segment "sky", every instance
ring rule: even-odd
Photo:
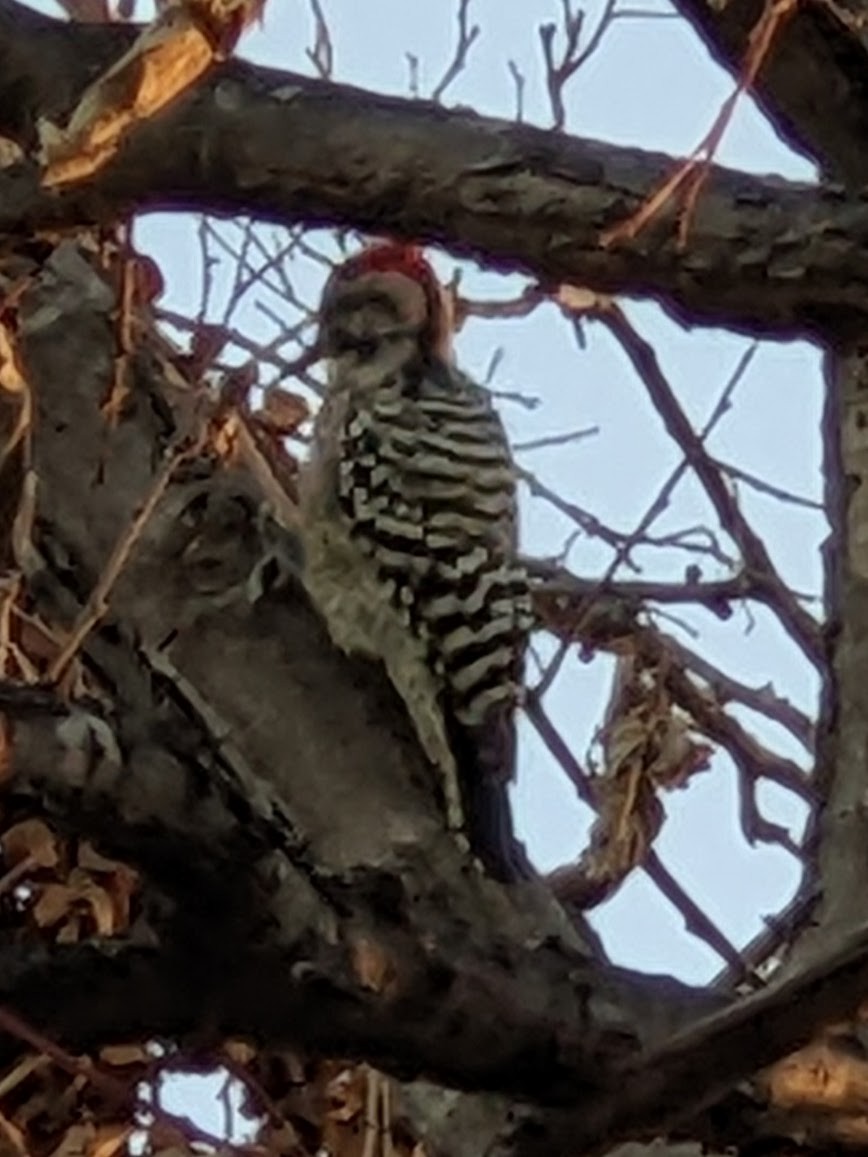
[[[546,306],[524,320],[470,320],[457,339],[457,358],[464,369],[483,379],[496,349],[503,353],[491,388],[538,398],[534,409],[503,399],[500,411],[514,442],[596,426],[598,433],[561,446],[518,453],[520,463],[553,489],[624,532],[632,531],[679,458],[618,344],[598,324],[584,324],[585,349],[578,349],[572,329],[554,307]],[[616,0],[619,17],[565,91],[568,133],[678,155],[690,152],[708,129],[733,84],[665,0]],[[726,757],[716,757],[710,770],[664,798],[667,818],[656,850],[673,875],[736,945],[745,945],[789,898],[799,882],[799,864],[779,847],[748,846],[738,829],[735,775]],[[815,502],[821,499],[819,420],[821,401],[820,352],[804,342],[763,342],[708,446],[718,458]],[[320,0],[334,44],[334,79],[381,92],[408,96],[411,56],[417,60],[420,95],[429,96],[453,55],[458,5],[447,0]],[[515,116],[515,88],[509,61],[524,74],[524,119],[545,128],[551,125],[538,30],[541,23],[561,21],[562,0],[470,0],[469,17],[481,27],[464,70],[442,99],[495,117]],[[769,684],[806,712],[815,712],[817,678],[766,611],[737,609],[726,623],[701,610],[677,606],[662,627],[751,686]],[[615,963],[704,984],[723,966],[719,956],[685,930],[681,919],[640,871],[590,917]],[[651,344],[694,425],[705,422],[749,342],[742,336],[706,328],[682,329],[651,301],[623,302],[633,324]],[[550,869],[581,851],[592,818],[527,722],[522,721],[519,775],[512,795],[518,829],[540,869]],[[805,605],[818,614],[821,576],[817,549],[827,530],[822,515],[738,485],[738,499],[790,585],[814,599]],[[135,242],[158,260],[168,288],[159,305],[190,316],[199,310],[203,257],[195,218],[152,214],[136,222]],[[603,654],[586,663],[572,654],[545,698],[546,709],[584,765],[606,700],[613,662]],[[718,162],[750,172],[811,181],[814,167],[788,149],[748,99],[741,100],[718,154]],[[239,55],[270,66],[310,74],[314,23],[308,0],[269,0],[263,24],[243,39]],[[299,316],[281,296],[279,278],[247,292],[231,323],[254,339],[273,340]],[[547,557],[560,554],[574,527],[548,504],[522,496],[522,538],[525,551]],[[653,529],[660,534],[716,522],[698,485],[687,478]],[[649,548],[637,552],[641,578],[678,581],[688,563],[700,561],[704,578],[724,577],[726,569],[697,554]],[[463,292],[471,297],[512,298],[525,282],[461,263]],[[582,536],[569,544],[567,563],[584,578],[602,575],[612,555],[599,541]],[[770,785],[760,795],[764,816],[799,833],[806,818],[803,805]],[[298,255],[286,267],[295,292],[309,304],[316,300],[325,270],[320,262]],[[773,726],[745,719],[766,742],[808,768],[808,755]],[[223,252],[207,316],[220,319],[231,287],[232,260]],[[215,226],[224,244],[240,246],[239,227],[226,221]],[[284,245],[286,234],[269,226],[261,243],[272,252]],[[438,253],[434,264],[447,278],[459,263]],[[586,4],[585,30],[593,30],[601,5]],[[320,232],[310,242],[333,254],[334,242]],[[54,0],[40,0],[32,5],[56,16]],[[151,15],[139,0],[137,19]]]

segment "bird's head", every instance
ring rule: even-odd
[[[320,314],[320,349],[325,356],[333,356],[352,349],[374,348],[384,341],[410,339],[418,343],[424,353],[447,359],[451,356],[452,324],[448,299],[422,249],[407,243],[387,242],[368,246],[335,269],[325,286]]]

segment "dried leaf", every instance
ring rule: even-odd
[[[235,1064],[243,1066],[249,1065],[255,1058],[258,1054],[259,1050],[245,1041],[235,1040],[230,1040],[225,1042],[223,1047],[226,1054]]]
[[[121,1067],[131,1065],[150,1064],[152,1059],[145,1046],[136,1043],[132,1044],[126,1044],[105,1046],[99,1050],[100,1061],[110,1066]]]
[[[310,409],[305,399],[299,395],[274,386],[265,392],[262,408],[256,411],[254,417],[262,424],[276,433],[284,436],[293,433],[310,416]]]
[[[112,1157],[126,1142],[133,1131],[132,1126],[115,1124],[108,1126],[103,1126],[98,1129],[95,1141],[91,1146],[88,1153],[88,1157]]]
[[[0,841],[6,862],[11,867],[25,861],[38,868],[53,868],[60,862],[60,846],[57,838],[44,822],[38,819],[28,819],[15,824],[0,836]]]
[[[71,1126],[66,1132],[60,1144],[53,1152],[51,1157],[88,1157],[89,1149],[95,1134],[95,1126],[90,1123],[78,1123]]]
[[[82,921],[76,912],[71,911],[69,917],[61,927],[56,936],[56,942],[59,944],[75,944],[80,942],[83,937],[83,930]]]
[[[694,773],[707,767],[712,748],[696,740],[691,732],[691,721],[670,699],[663,670],[649,665],[629,650],[619,656],[612,693],[601,733],[605,770],[593,783],[598,815],[591,831],[590,845],[577,864],[551,874],[549,880],[555,895],[588,908],[603,901],[647,855],[664,822],[665,813],[657,793],[660,788],[670,789],[682,786]]]
[[[206,370],[212,366],[229,339],[229,334],[224,326],[203,323],[197,326],[193,333],[190,354],[188,361],[188,370],[191,378],[199,378]]]
[[[332,1104],[327,1115],[333,1122],[346,1123],[357,1118],[364,1109],[366,1099],[367,1077],[367,1066],[359,1065],[352,1068],[344,1068],[326,1085],[326,1094]]]
[[[6,168],[23,160],[24,156],[24,151],[18,143],[4,136],[0,136],[0,169]]]
[[[77,863],[79,867],[93,873],[114,873],[120,871],[131,871],[125,865],[118,861],[105,856],[96,850],[90,842],[85,840],[80,843],[77,854]]]
[[[362,936],[355,939],[352,944],[352,959],[354,971],[361,985],[368,990],[379,993],[383,992],[395,980],[395,971],[390,959],[380,945],[368,938]]]
[[[32,909],[33,916],[38,926],[47,928],[55,925],[66,919],[78,899],[76,891],[65,884],[51,883],[43,887],[37,900]]]
[[[118,929],[115,917],[115,910],[110,893],[104,886],[95,883],[88,873],[79,868],[74,868],[69,874],[68,881],[69,887],[73,890],[80,909],[88,909],[95,924],[97,935],[106,936],[116,933]]]
[[[11,330],[4,322],[0,319],[0,389],[12,394],[22,396],[28,392],[28,386],[19,361],[18,353]]]

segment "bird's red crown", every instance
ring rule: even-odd
[[[371,244],[346,262],[342,269],[346,273],[356,275],[379,272],[393,272],[402,274],[424,283],[437,282],[436,276],[421,247],[410,243],[392,242]]]
[[[438,278],[420,246],[404,242],[387,241],[370,244],[334,271],[340,280],[377,273],[396,273],[410,278],[422,287],[428,300],[430,330],[428,334],[428,341],[433,349],[444,357],[449,355],[451,344],[451,315]]]

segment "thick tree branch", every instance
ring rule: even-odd
[[[443,827],[430,774],[382,673],[336,654],[293,579],[292,545],[260,505],[255,482],[239,469],[205,458],[177,474],[110,592],[108,613],[83,642],[86,667],[112,708],[61,707],[28,690],[0,696],[12,724],[12,781],[18,796],[26,788],[66,824],[142,866],[179,911],[157,925],[173,955],[192,946],[198,993],[191,998],[188,971],[180,969],[184,1000],[165,1005],[228,1031],[364,1057],[406,1077],[420,1071],[457,1086],[527,1097],[559,1108],[521,1110],[510,1129],[507,1152],[540,1153],[541,1139],[605,1144],[604,1133],[654,1131],[670,1111],[666,1087],[619,1116],[623,1073],[640,1084],[637,1058],[649,1053],[721,998],[608,968],[597,959],[540,886],[502,889],[469,868],[467,856]],[[195,396],[162,380],[160,342],[141,347],[123,420],[110,429],[99,407],[114,376],[114,297],[72,244],[64,243],[41,268],[20,259],[16,273],[30,281],[19,306],[19,351],[41,413],[33,432],[33,465],[40,480],[35,542],[27,557],[30,591],[38,611],[56,624],[73,622],[190,418]],[[856,1000],[848,985],[837,985],[834,996],[792,1009],[792,992],[779,1007],[760,1048],[725,1053],[729,1081],[808,1038],[821,1019]],[[685,1114],[719,1088],[714,1049],[696,1050],[691,1099],[684,1097],[677,1064],[671,1070]],[[50,1032],[54,1005],[39,1023]]]
[[[387,220],[391,232],[443,245],[459,255],[476,256],[497,267],[527,272],[548,284],[570,281],[608,292],[640,292],[662,300],[679,316],[754,330],[786,332],[824,327],[850,334],[864,326],[868,293],[868,205],[827,192],[717,170],[703,195],[687,252],[678,252],[670,219],[624,248],[602,249],[600,232],[629,214],[672,166],[667,157],[593,143],[419,102],[410,102],[235,63],[220,71],[192,97],[137,131],[109,168],[88,186],[58,194],[40,190],[36,171],[27,165],[0,172],[0,232],[25,232],[35,227],[112,219],[123,209],[152,207],[242,212],[286,223],[341,224],[379,233]],[[32,125],[40,113],[63,117],[86,81],[128,44],[131,31],[117,26],[62,26],[20,8],[13,0],[0,0],[0,130],[32,143]]]
[[[83,641],[87,669],[114,704],[108,717],[47,703],[29,690],[0,696],[12,724],[12,772],[15,794],[35,795],[67,826],[142,867],[178,909],[173,936],[213,963],[200,979],[212,1023],[281,1043],[295,1038],[318,1050],[359,1055],[398,1073],[426,1072],[446,1083],[571,1103],[584,1087],[598,1091],[622,1055],[646,1047],[719,998],[610,970],[594,957],[540,884],[505,891],[481,875],[442,824],[433,779],[382,671],[336,653],[293,578],[291,545],[261,507],[253,479],[205,457],[175,477],[110,591],[108,614]],[[28,553],[29,588],[40,612],[55,624],[74,622],[160,470],[160,461],[189,419],[194,393],[167,389],[159,371],[160,344],[141,349],[125,419],[109,430],[99,405],[114,375],[113,295],[71,244],[63,244],[33,279],[20,304],[20,353],[41,412],[33,433],[33,466],[39,478],[38,538]]]

